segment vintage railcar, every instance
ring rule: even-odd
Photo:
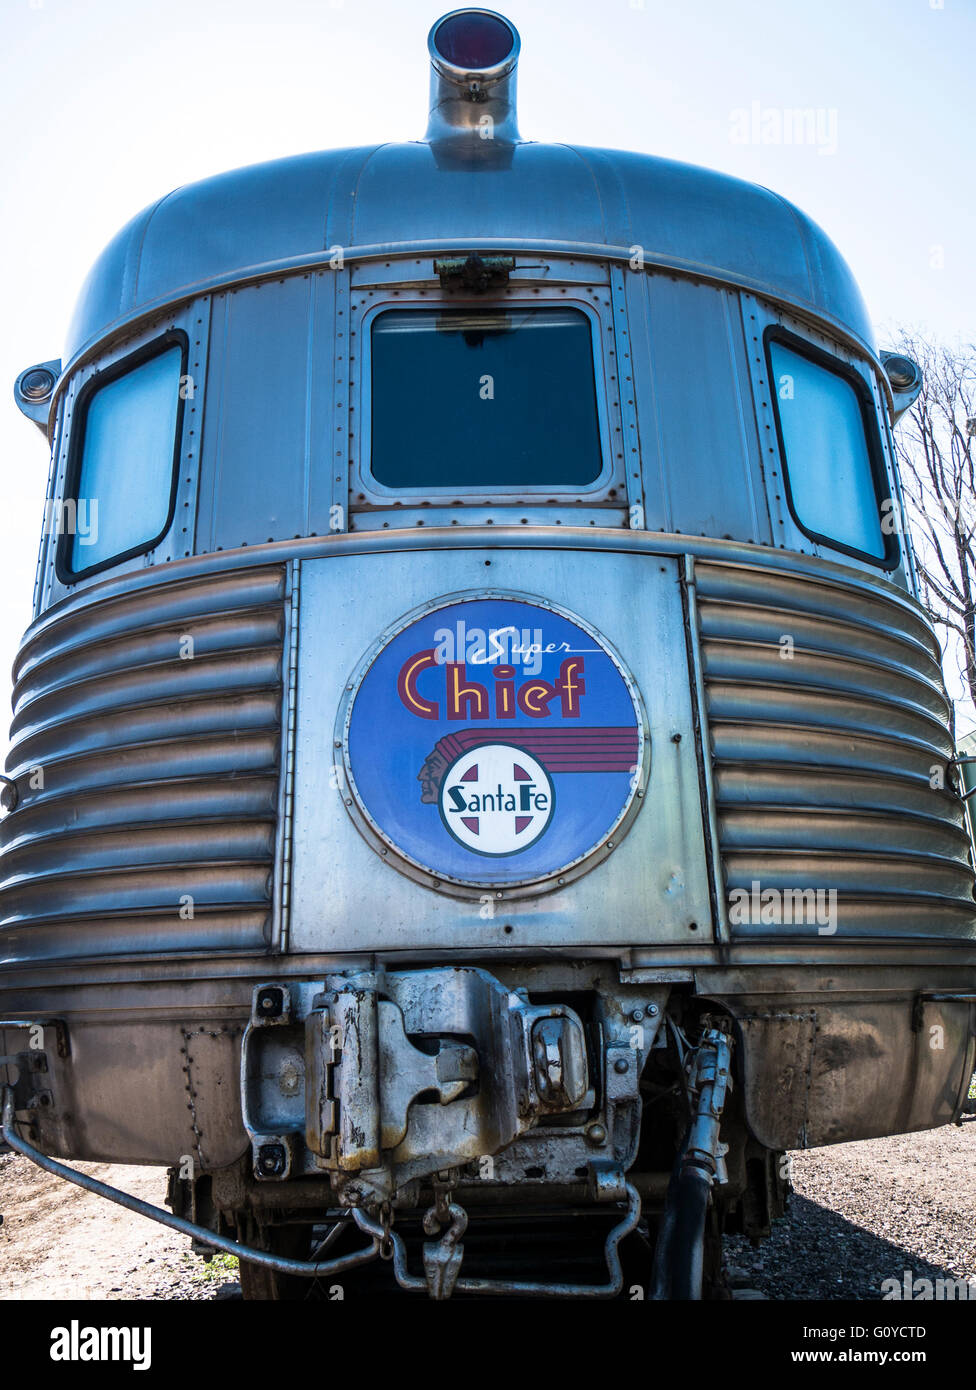
[[[501,15],[462,9],[432,27],[430,123],[425,140],[312,154],[245,169],[177,190],[137,216],[102,254],[83,291],[64,359],[22,372],[15,397],[52,444],[33,622],[17,657],[0,863],[0,1039],[6,1067],[4,1131],[10,1146],[67,1175],[64,1158],[169,1166],[171,1224],[243,1254],[244,1296],[283,1297],[339,1282],[349,1293],[614,1295],[636,1283],[657,1299],[722,1294],[716,1251],[722,1226],[760,1235],[783,1200],[785,1150],[935,1127],[960,1116],[975,1054],[976,902],[937,642],[917,599],[891,431],[921,385],[910,360],[876,351],[861,295],[834,245],[801,212],[767,190],[659,157],[523,141],[516,125],[517,32]]]

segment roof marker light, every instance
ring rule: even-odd
[[[516,65],[520,46],[518,34],[508,21],[490,11],[476,10],[461,10],[447,15],[433,26],[428,39],[428,45],[433,66],[444,76],[458,84],[470,85],[469,79],[481,77],[482,85],[499,80]]]
[[[427,37],[432,70],[430,116],[427,138],[430,142],[460,136],[480,136],[482,141],[519,142],[515,104],[516,71],[521,43],[515,27],[501,15],[482,9],[456,10],[436,21]]]

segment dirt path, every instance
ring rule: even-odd
[[[37,1299],[49,1300],[188,1299],[212,1299],[221,1285],[237,1279],[233,1263],[219,1256],[210,1266],[191,1252],[189,1239],[49,1174],[18,1155],[0,1156],[0,1210],[5,1218],[0,1230],[0,1300]],[[76,1168],[154,1204],[164,1206],[166,1170],[154,1167],[115,1167],[107,1164],[77,1163]]]
[[[794,1154],[791,1212],[758,1251],[740,1239],[727,1240],[727,1256],[737,1281],[777,1299],[879,1299],[884,1278],[959,1278],[976,1281],[976,1120],[963,1126]],[[0,1301],[23,1299],[213,1299],[236,1284],[236,1262],[219,1256],[209,1265],[191,1252],[189,1240],[41,1171],[18,1155],[0,1156]],[[77,1164],[80,1169],[157,1205],[164,1205],[165,1170]]]

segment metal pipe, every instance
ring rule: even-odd
[[[651,1298],[657,1300],[700,1301],[702,1290],[705,1224],[711,1187],[719,1167],[719,1137],[722,1114],[729,1080],[731,1045],[729,1037],[717,1029],[709,1029],[704,1034],[695,1052],[692,1086],[698,1088],[697,1104],[677,1160],[676,1181],[669,1189],[666,1207],[659,1234],[659,1247],[663,1236],[666,1244],[655,1251]]]
[[[677,1214],[677,1206],[681,1169],[691,1136],[691,1125],[690,1120],[682,1141],[677,1152],[668,1184],[664,1206],[659,1224],[655,1243],[649,1301],[667,1301],[671,1292],[672,1250]]]
[[[675,1301],[697,1301],[701,1300],[703,1277],[703,1253],[706,1216],[712,1180],[711,1175],[701,1167],[692,1164],[683,1167],[679,1182],[675,1211],[670,1297]]]
[[[330,1276],[378,1258],[380,1241],[374,1236],[370,1247],[330,1261],[313,1263],[280,1257],[233,1241],[81,1173],[45,1155],[17,1135],[14,1128],[14,1097],[12,1087],[6,1086],[3,1091],[3,1105],[0,1135],[10,1147],[47,1171],[141,1215],[196,1239],[206,1245],[250,1263],[261,1265],[281,1273],[311,1277]]]
[[[349,1223],[344,1220],[338,1220],[330,1229],[326,1235],[312,1252],[312,1259],[316,1260],[326,1252],[335,1242]]]
[[[619,1295],[623,1287],[623,1278],[618,1249],[620,1241],[635,1229],[640,1219],[641,1203],[638,1191],[628,1181],[625,1185],[628,1207],[622,1219],[606,1236],[605,1253],[610,1282],[602,1285],[588,1285],[471,1278],[458,1278],[454,1286],[455,1292],[497,1296],[614,1298]],[[399,1286],[409,1291],[429,1292],[426,1279],[410,1274],[407,1267],[406,1248],[403,1239],[392,1230],[387,1233],[357,1207],[353,1212],[354,1221],[367,1233],[378,1239],[387,1234],[392,1244],[394,1273]]]

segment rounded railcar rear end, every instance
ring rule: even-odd
[[[53,447],[33,623],[17,657],[0,864],[0,1035],[7,1064],[8,1136],[54,1157],[169,1165],[171,1203],[182,1218],[279,1257],[277,1269],[244,1266],[251,1294],[280,1297],[314,1247],[391,1253],[399,1286],[434,1293],[619,1293],[625,1267],[658,1297],[698,1295],[702,1266],[674,1233],[731,1227],[760,1235],[783,1201],[782,1150],[934,1127],[959,1117],[974,1067],[976,928],[972,864],[936,639],[918,601],[890,431],[919,388],[885,368],[852,276],[823,232],[768,191],[657,158],[523,142],[515,118],[516,35],[502,18],[478,10],[447,17],[432,30],[432,121],[424,142],[307,155],[182,188],[135,218],[98,261],[84,290],[65,359],[21,374],[16,397]]]

